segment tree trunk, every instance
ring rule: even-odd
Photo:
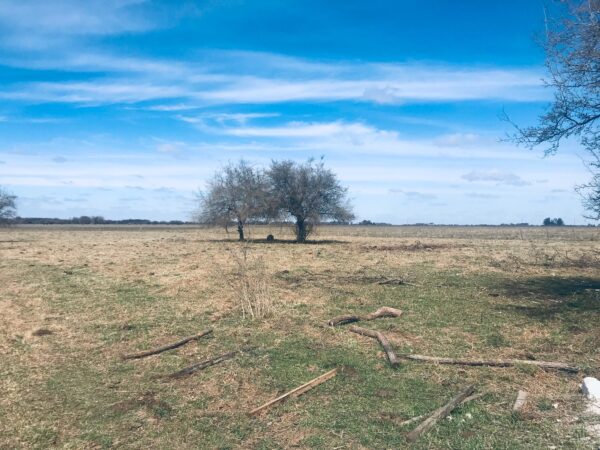
[[[298,243],[306,243],[307,233],[308,235],[305,220],[302,218],[297,218],[296,225],[296,231],[297,239],[296,239]]]
[[[238,220],[237,227],[237,228],[239,235],[239,241],[243,241],[245,240],[244,233],[244,224],[243,222]]]

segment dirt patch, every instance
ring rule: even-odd
[[[52,335],[53,333],[54,332],[50,330],[45,328],[41,328],[32,332],[32,336],[40,337],[43,336]]]

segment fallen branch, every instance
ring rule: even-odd
[[[337,368],[336,368],[319,376],[304,384],[272,400],[250,411],[249,415],[256,415],[261,412],[267,409],[276,404],[284,401],[289,398],[295,398],[301,395],[307,391],[332,378],[336,376],[337,372]]]
[[[399,357],[411,360],[441,364],[476,366],[509,367],[519,365],[525,365],[534,366],[546,369],[554,369],[569,372],[579,372],[580,368],[563,363],[532,360],[519,360],[515,359],[503,360],[472,360],[456,359],[440,357],[433,357],[421,355],[409,354],[400,354]]]
[[[380,281],[376,284],[383,285],[406,285],[416,287],[422,287],[422,285],[408,282],[402,279],[388,279]]]
[[[368,314],[362,319],[367,321],[372,320],[379,318],[394,317],[400,317],[403,313],[401,310],[389,307],[382,307],[372,313]]]
[[[349,329],[349,331],[365,336],[373,338],[378,340],[382,346],[386,353],[389,361],[392,367],[395,367],[399,365],[399,362],[395,353],[393,350],[391,345],[385,336],[381,332],[375,331],[370,330],[353,325]]]
[[[327,323],[328,326],[335,326],[344,325],[350,323],[361,321],[361,320],[368,321],[380,318],[393,317],[399,317],[404,313],[400,310],[395,308],[387,307],[382,307],[377,310],[362,317],[355,315],[343,315],[332,318]]]
[[[196,340],[212,333],[213,329],[207,329],[193,336],[187,337],[177,342],[168,345],[153,349],[137,353],[121,355],[123,360],[136,359],[142,358],[180,347],[184,345],[193,340]]]
[[[482,397],[487,393],[483,392],[479,393],[468,396],[468,397],[461,401],[460,405],[462,405]],[[404,421],[399,423],[398,425],[400,426],[404,426],[422,419],[428,415],[424,414],[423,414]]]
[[[528,395],[527,391],[519,390],[514,404],[512,410],[516,412],[521,410],[524,406],[526,402]]]
[[[190,375],[196,372],[220,363],[233,358],[242,351],[238,350],[223,354],[213,358],[206,360],[183,369],[179,371],[172,374],[166,376],[166,378],[182,378]]]
[[[467,398],[473,394],[474,390],[474,386],[470,385],[462,391],[445,405],[442,407],[436,410],[426,419],[406,436],[408,442],[414,442],[423,434],[430,430],[438,420],[442,419],[449,414]]]
[[[354,315],[341,315],[343,316],[338,316],[329,320],[326,325],[333,326],[337,326],[355,322],[359,321],[362,319],[358,316]]]

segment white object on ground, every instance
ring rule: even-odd
[[[600,401],[600,380],[593,377],[587,377],[583,379],[581,387],[582,392],[589,400],[594,401]]]
[[[600,380],[593,377],[585,377],[581,386],[581,390],[588,400],[587,413],[593,416],[600,416]],[[591,424],[586,427],[589,435],[594,436],[600,440],[600,424]]]

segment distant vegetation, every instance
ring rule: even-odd
[[[247,222],[293,219],[295,224],[296,242],[304,243],[316,225],[324,221],[348,224],[355,218],[347,199],[347,189],[341,186],[335,174],[330,170],[325,168],[322,161],[315,163],[312,159],[301,165],[290,160],[280,161],[273,161],[267,170],[253,167],[243,160],[235,164],[231,163],[215,174],[208,184],[206,193],[199,193],[200,208],[197,218],[197,222],[225,226],[235,222],[240,241],[245,240],[244,229]]]
[[[563,219],[561,218],[555,218],[553,219],[549,217],[548,217],[543,220],[543,226],[563,226],[565,225]]]

